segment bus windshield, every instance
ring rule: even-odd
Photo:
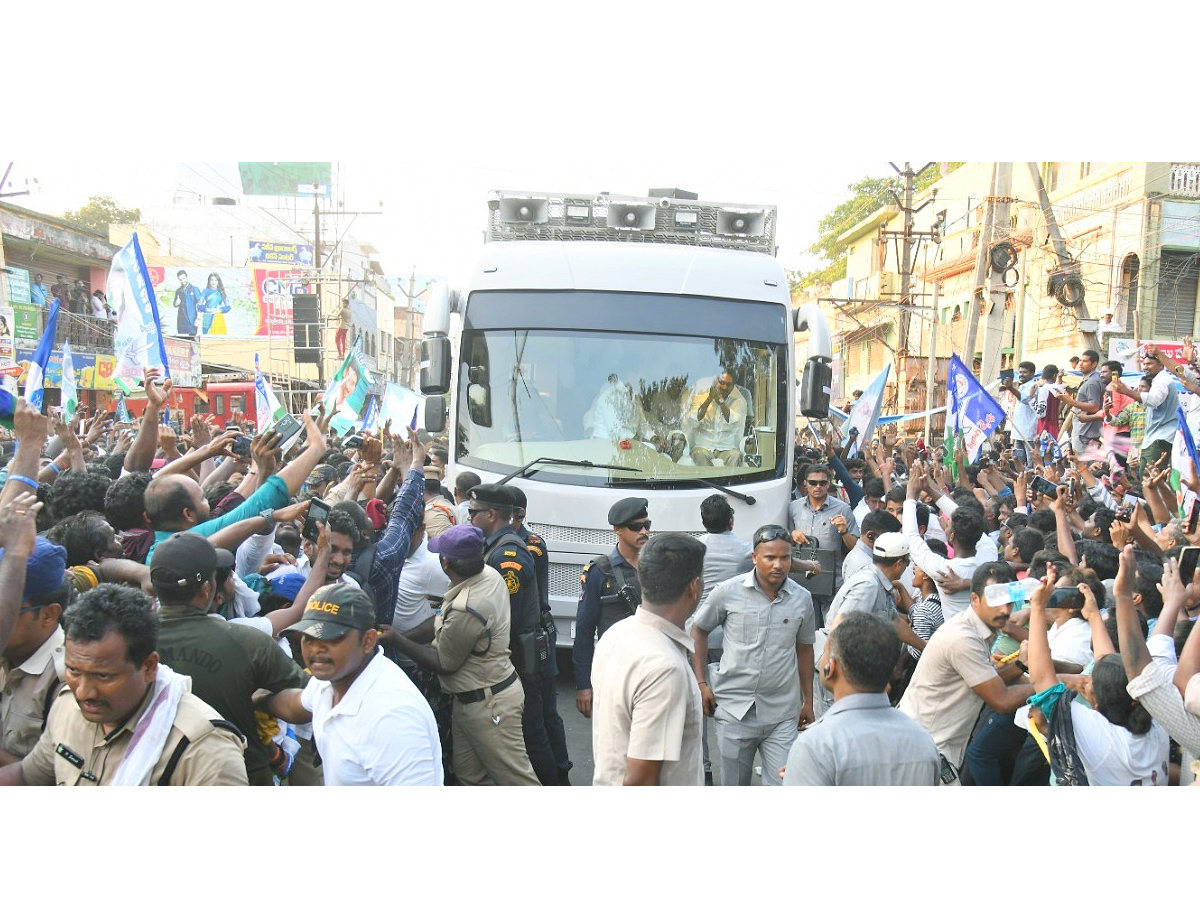
[[[462,335],[458,385],[456,455],[464,464],[503,474],[543,457],[592,462],[597,468],[545,465],[538,468],[537,479],[571,484],[620,485],[708,481],[733,485],[773,479],[784,475],[788,362],[784,344],[732,337],[594,330],[471,328],[469,321]]]

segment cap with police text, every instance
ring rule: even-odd
[[[620,500],[613,504],[608,513],[608,523],[613,526],[620,526],[637,519],[648,516],[648,502],[645,498],[631,497]]]
[[[366,631],[375,627],[376,615],[374,605],[362,589],[350,584],[339,582],[321,588],[309,599],[299,623],[284,630],[319,639],[337,640],[352,630]]]
[[[483,556],[485,542],[482,529],[469,524],[463,524],[450,527],[428,541],[428,550],[448,559],[471,559]]]
[[[51,593],[59,590],[63,587],[66,564],[66,549],[49,541],[45,537],[37,536],[33,550],[26,563],[25,584],[22,597],[22,603],[31,598]],[[4,550],[0,547],[0,559],[4,558]]]
[[[468,497],[490,507],[511,507],[513,503],[513,498],[505,485],[489,484],[481,484],[472,488],[468,493]]]
[[[909,555],[910,549],[910,538],[900,533],[884,533],[875,540],[873,551],[874,560],[895,560]]]
[[[198,586],[206,582],[218,568],[233,568],[235,559],[229,551],[215,547],[204,537],[191,532],[179,532],[172,535],[158,544],[154,549],[150,571],[151,579],[155,586],[184,588],[190,586]]]

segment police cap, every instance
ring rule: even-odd
[[[620,526],[637,519],[647,517],[648,502],[645,498],[629,497],[616,502],[609,510],[608,519],[610,526]]]
[[[513,498],[506,486],[494,484],[481,484],[472,488],[468,493],[469,498],[492,508],[511,508],[513,504]]]

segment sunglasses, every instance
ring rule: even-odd
[[[811,480],[807,480],[807,484],[810,486],[828,486],[829,482],[828,480],[823,480],[817,481]]]
[[[477,515],[485,512],[490,511],[490,508],[468,508],[467,513],[469,519],[473,519]]]
[[[651,530],[651,520],[647,519],[642,521],[628,523],[622,526],[620,526],[633,532],[647,531]]]
[[[791,544],[792,541],[790,532],[781,527],[775,526],[762,529],[755,533],[754,538],[754,546],[757,547],[760,543],[778,540],[784,540]]]

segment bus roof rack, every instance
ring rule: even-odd
[[[614,241],[702,246],[775,254],[776,206],[700,202],[693,199],[659,196],[638,197],[603,193],[596,195],[573,195],[538,192],[492,191],[488,199],[489,213],[486,241]]]

